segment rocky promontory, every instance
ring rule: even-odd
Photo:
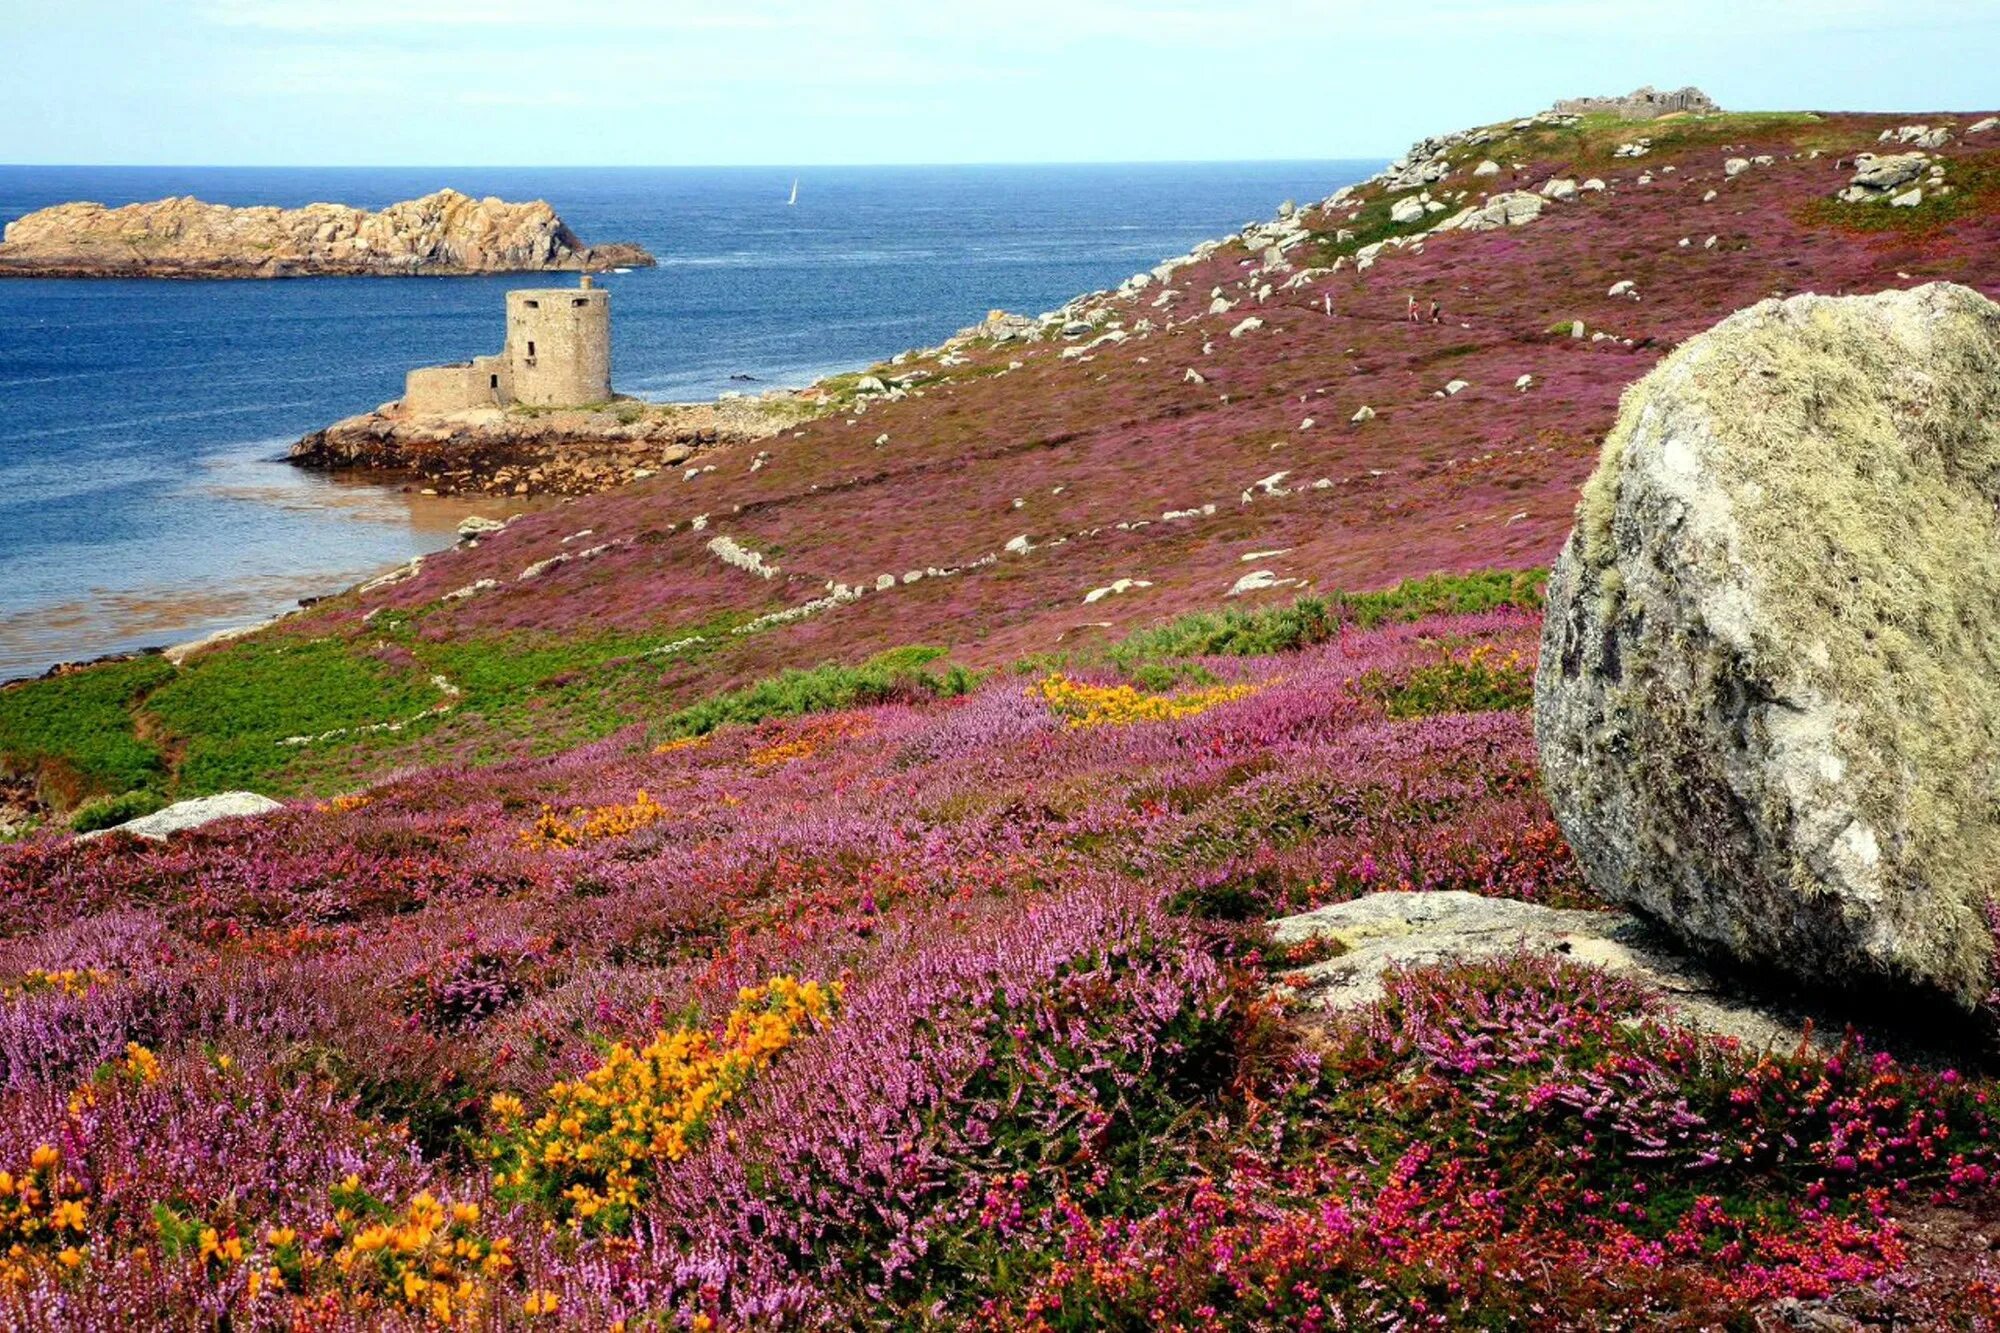
[[[0,276],[81,277],[258,278],[322,275],[449,275],[652,266],[654,257],[634,244],[585,245],[546,201],[512,202],[446,190],[372,211],[342,204],[312,203],[299,208],[231,207],[186,196],[111,208],[92,202],[65,203],[27,214],[6,227],[0,246]]]
[[[366,471],[437,494],[578,495],[600,491],[687,464],[707,447],[766,438],[816,413],[812,404],[788,395],[759,399],[724,399],[711,404],[654,404],[626,398],[600,408],[552,409],[487,407],[443,414],[411,413],[398,402],[341,421],[301,438],[288,453],[294,465],[321,470]]]

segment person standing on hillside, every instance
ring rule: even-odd
[[[1432,298],[1429,305],[1429,322],[1434,325],[1442,324],[1441,304],[1436,298]]]
[[[1409,323],[1415,324],[1420,322],[1419,306],[1418,301],[1413,292],[1406,294],[1406,317]]]

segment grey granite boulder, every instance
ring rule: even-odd
[[[1495,195],[1482,205],[1467,208],[1438,224],[1435,230],[1442,232],[1451,230],[1484,231],[1523,225],[1538,218],[1548,203],[1542,196],[1524,191],[1511,191]]]
[[[219,794],[177,802],[151,814],[82,837],[87,838],[115,832],[155,840],[165,840],[170,834],[195,828],[224,819],[257,815],[283,808],[282,803],[257,793],[239,791]]]
[[[1547,794],[1594,888],[1707,948],[1816,983],[1852,989],[1888,983],[1978,1009],[1994,989],[1993,901],[2000,888],[2000,306],[1967,288],[1936,284],[1871,296],[1763,301],[1687,342],[1628,393],[1552,577],[1535,697],[1535,725]]]

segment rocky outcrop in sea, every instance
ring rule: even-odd
[[[768,399],[724,399],[712,404],[652,404],[626,399],[603,408],[548,410],[478,409],[448,414],[412,414],[396,403],[336,423],[299,439],[288,453],[293,464],[315,470],[375,473],[431,494],[585,495],[683,466],[712,445],[763,439],[813,413],[812,406],[782,394]]]
[[[0,276],[85,277],[260,278],[318,275],[451,275],[652,266],[654,257],[634,244],[585,245],[546,201],[512,202],[443,190],[373,212],[343,204],[315,203],[294,209],[216,205],[188,196],[110,208],[95,202],[64,203],[30,213],[8,225],[0,242]]]

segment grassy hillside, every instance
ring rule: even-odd
[[[166,687],[157,668],[115,668],[121,682],[69,678],[0,694],[0,757],[39,774],[57,806],[143,784],[175,796],[243,784],[280,794],[337,791],[415,764],[491,761],[595,739],[794,666],[859,661],[902,643],[935,643],[976,669],[1047,651],[1086,654],[1147,623],[1190,610],[1289,600],[1301,591],[1376,588],[1436,572],[1533,568],[1551,560],[1620,391],[1674,344],[1753,298],[1806,290],[1857,291],[1943,278],[2000,293],[1996,135],[1955,139],[1941,151],[1955,191],[1911,210],[1837,204],[1854,156],[1901,117],[1753,113],[1661,122],[1493,127],[1491,142],[1454,150],[1454,171],[1436,192],[1453,210],[1490,192],[1562,177],[1605,181],[1519,229],[1437,235],[1289,290],[1237,241],[1167,279],[1180,296],[1159,307],[1160,285],[1091,303],[1130,336],[1066,357],[1087,339],[967,344],[875,370],[910,387],[897,401],[855,395],[858,375],[832,383],[834,413],[769,442],[716,450],[709,473],[664,476],[520,521],[476,547],[432,556],[414,579],[324,603],[265,634],[201,654]],[[1295,266],[1352,255],[1382,228],[1390,198],[1373,185],[1340,208],[1301,215],[1317,240],[1288,254]],[[719,535],[760,554],[776,578],[726,565],[709,547]],[[1403,322],[1405,294],[1442,302],[1441,327]],[[1227,597],[1242,575],[1259,568],[1274,586]],[[1642,133],[1653,142],[1644,158],[1614,155]],[[870,591],[820,607],[834,584]],[[1728,177],[1727,158],[1773,159]],[[1488,157],[1504,167],[1494,178],[1469,174]],[[1415,235],[1446,213],[1390,230]],[[1217,289],[1235,308],[1205,314]],[[1605,293],[1629,279],[1637,298]],[[1264,327],[1229,337],[1251,315]]]
[[[1544,576],[1620,391],[1671,346],[1757,296],[1954,278],[2000,295],[2000,216],[1983,139],[1944,150],[1962,192],[1897,217],[1828,210],[1848,158],[1896,121],[1866,116],[1729,116],[1657,124],[1500,127],[1455,157],[1434,222],[1493,188],[1602,177],[1525,227],[1363,248],[1423,227],[1394,221],[1379,186],[1307,215],[1288,275],[1232,242],[1160,283],[1072,308],[1099,332],[1033,343],[975,340],[875,369],[910,381],[895,399],[845,379],[828,416],[714,465],[573,503],[183,663],[120,662],[0,692],[0,751],[62,807],[109,795],[89,823],[179,794],[238,785],[295,797],[282,810],[157,841],[34,835],[0,853],[0,1326],[111,1329],[1493,1329],[1991,1327],[2000,1324],[2000,1080],[1857,1036],[1765,1051],[1686,1027],[1673,997],[1556,954],[1409,966],[1355,1010],[1320,1013],[1308,969],[1342,945],[1279,946],[1271,918],[1386,890],[1457,891],[1587,911],[1599,909],[1540,792],[1529,711]],[[1441,326],[1407,324],[1405,294],[1444,303]],[[1342,268],[1283,287],[1313,257]]]

